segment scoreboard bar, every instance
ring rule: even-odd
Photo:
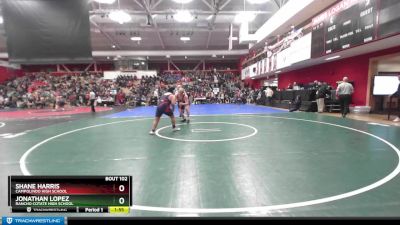
[[[8,176],[8,182],[9,188],[8,203],[11,207],[13,212],[33,212],[37,213],[44,212],[63,212],[86,213],[109,213],[110,211],[123,213],[132,204],[131,188],[132,180],[131,176]],[[110,210],[109,207],[122,207],[118,210]]]
[[[77,213],[79,207],[20,207],[16,206],[11,208],[11,212],[14,213]]]
[[[12,207],[11,210],[12,213],[83,213],[94,214],[101,213],[122,214],[128,214],[130,211],[130,207],[124,206],[105,206],[101,207]]]

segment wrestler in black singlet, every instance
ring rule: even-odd
[[[168,92],[161,97],[161,99],[160,104],[158,106],[156,112],[156,117],[161,117],[163,113],[164,114],[171,117],[172,115],[173,117],[173,110],[171,108],[171,100],[170,102],[169,97],[173,94]]]

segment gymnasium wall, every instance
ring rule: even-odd
[[[238,68],[238,63],[235,61],[222,61],[208,62],[206,61],[205,65],[205,69],[207,70],[211,70],[214,68],[220,69],[229,67],[232,71]],[[149,62],[149,70],[153,70],[162,71],[168,70],[168,63],[165,61],[161,62]],[[185,62],[174,62],[176,66],[177,66],[182,70],[191,70],[196,67],[196,65],[200,62],[198,61],[189,61]],[[172,70],[176,70],[174,66],[171,63],[170,68]],[[203,65],[202,64],[198,67],[199,71],[203,69]]]
[[[0,66],[0,84],[2,84],[6,81],[10,79],[12,79],[16,77],[23,76],[24,74],[23,70],[14,69],[6,67]]]
[[[279,74],[279,89],[285,89],[289,84],[294,82],[301,83],[307,83],[312,82],[315,80],[324,81],[336,88],[337,87],[336,82],[342,80],[343,76],[348,76],[350,81],[354,81],[355,87],[355,92],[353,96],[353,105],[366,105],[367,97],[367,87],[368,83],[369,61],[372,58],[376,57],[400,52],[400,46],[398,47],[392,48],[376,52],[358,56],[322,64],[290,72]]]
[[[16,77],[24,76],[27,71],[28,73],[35,72],[53,72],[57,71],[57,66],[55,65],[23,65],[20,70],[16,69],[8,68],[0,66],[0,84],[2,84],[6,81],[10,79],[12,79]],[[68,69],[72,71],[83,71],[89,65],[87,64],[70,64],[72,65],[67,65]],[[102,64],[97,64],[97,67],[98,71],[113,70],[114,70],[114,68],[113,64],[108,63],[104,63]],[[89,70],[89,71],[93,71],[94,70],[93,65]],[[62,67],[60,69],[64,70]]]
[[[255,80],[248,78],[244,80],[245,85],[247,85],[252,88],[254,89],[258,89],[261,88],[262,84],[263,83],[261,79]]]
[[[53,72],[57,71],[57,65],[51,64],[53,65],[23,65],[22,67],[23,71],[28,72]],[[65,66],[71,71],[84,71],[89,64],[66,64]],[[110,70],[114,70],[114,65],[111,63],[97,63],[97,70],[100,71]],[[89,69],[89,71],[94,71],[94,67],[92,65]],[[61,70],[65,70],[61,65],[60,67]]]

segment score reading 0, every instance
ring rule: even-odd
[[[8,181],[9,185],[9,195],[8,202],[13,212],[74,212],[93,213],[116,212],[112,207],[127,207],[122,211],[126,211],[132,203],[131,188],[131,182],[132,180],[130,176],[66,176],[62,177],[50,176],[10,176]]]
[[[128,177],[120,176],[107,176],[109,177],[105,177],[105,181],[109,181],[114,182],[121,181],[128,182]],[[118,186],[118,191],[120,192],[124,192],[125,190],[125,186],[126,185],[122,184]],[[125,198],[121,197],[122,198],[119,198],[118,202],[120,205],[124,205],[125,203]]]

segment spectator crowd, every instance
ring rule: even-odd
[[[169,86],[175,86],[180,85],[185,88],[192,102],[198,99],[204,99],[209,103],[254,103],[260,90],[253,90],[242,82],[239,76],[229,72],[220,73],[215,71],[196,71],[179,74],[168,72],[162,73],[155,77],[145,76],[140,79],[134,76],[119,76],[114,80],[104,79],[102,73],[83,73],[80,75],[71,75],[55,76],[43,72],[26,74],[25,76],[16,78],[0,85],[0,109],[5,108],[51,108],[63,110],[65,106],[85,106],[89,104],[89,94],[91,90],[96,93],[96,100],[97,104],[106,105],[121,105],[126,106],[155,105],[160,96],[166,91]]]

